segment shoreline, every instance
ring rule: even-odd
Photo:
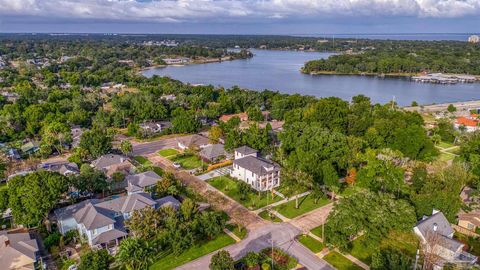
[[[215,58],[194,59],[187,63],[177,64],[153,65],[148,67],[140,68],[138,69],[138,73],[139,73],[153,69],[160,68],[162,68],[170,66],[184,66],[191,65],[204,64],[215,63],[219,63],[227,61],[244,60],[244,58],[234,58],[230,56],[226,56],[228,57],[216,58]]]
[[[382,77],[390,77],[395,78],[393,77],[405,78],[419,75],[419,73],[388,73],[384,74],[374,73],[342,73],[334,71],[324,71],[306,72],[302,69],[299,71],[303,74],[308,75],[329,75],[350,76],[361,76]]]

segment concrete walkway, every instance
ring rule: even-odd
[[[291,220],[289,223],[296,227],[300,229],[305,233],[307,233],[313,229],[323,224],[326,220],[329,214],[333,207],[333,202],[323,206],[306,213]]]
[[[277,211],[273,210],[270,210],[270,212],[279,218],[284,222],[289,222],[290,220],[290,219],[284,216]]]
[[[238,237],[232,232],[229,229],[225,228],[222,230],[237,242],[237,243],[241,241],[242,240]]]
[[[284,199],[282,200],[268,205],[253,211],[254,213],[258,214],[264,211],[265,210],[270,209],[274,207],[291,201],[296,199],[297,197],[300,198],[308,195],[309,193],[310,195],[310,191],[306,191],[308,192],[301,193],[291,197],[292,198]],[[281,195],[276,194],[279,196]]]
[[[366,270],[369,270],[370,268],[370,267],[355,257],[350,254],[346,253],[344,253],[340,252],[336,247],[335,250],[336,251],[341,254],[346,258],[357,265]]]

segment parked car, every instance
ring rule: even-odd
[[[179,169],[177,168],[181,168],[181,164],[180,164],[176,162],[174,162],[173,165],[173,167]]]

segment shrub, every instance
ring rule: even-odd
[[[52,247],[58,245],[62,236],[61,235],[59,232],[55,232],[47,236],[44,240],[44,245],[47,250],[48,250]]]

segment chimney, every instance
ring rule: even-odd
[[[9,239],[5,240],[4,244],[5,242],[5,247],[8,247],[10,244],[10,240]]]
[[[437,223],[434,223],[433,226],[433,231],[436,232],[438,228],[438,227]]]

